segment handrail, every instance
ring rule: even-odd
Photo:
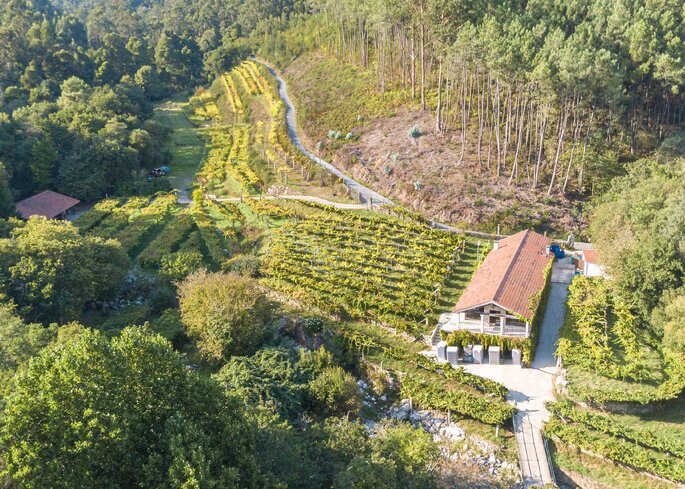
[[[543,444],[545,451],[550,474],[552,480],[552,484],[556,487],[558,487],[556,481],[554,469],[553,465],[550,450],[549,452],[548,440],[544,433],[541,433]]]

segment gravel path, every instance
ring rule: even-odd
[[[297,149],[310,159],[325,169],[330,173],[341,179],[354,195],[359,195],[360,202],[381,205],[395,205],[392,201],[378,193],[356,181],[334,166],[330,163],[320,158],[313,154],[305,148],[299,136],[297,126],[294,107],[288,95],[285,81],[276,72],[272,67],[262,61],[255,59],[255,61],[264,65],[277,80],[279,95],[285,105],[286,111],[286,123],[289,137]]]

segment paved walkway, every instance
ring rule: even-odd
[[[542,486],[553,481],[550,471],[541,432],[542,425],[549,417],[549,413],[544,406],[545,401],[554,401],[554,376],[556,372],[556,361],[554,357],[559,331],[565,316],[565,304],[569,283],[553,281],[541,328],[540,337],[535,358],[530,368],[522,368],[513,365],[465,364],[464,369],[470,372],[500,382],[510,390],[508,400],[516,405],[519,411],[514,421],[518,449],[525,487]],[[569,277],[562,273],[563,280]]]
[[[363,203],[371,202],[373,204],[395,205],[391,200],[374,191],[351,178],[330,163],[318,157],[307,150],[304,146],[300,138],[298,133],[294,107],[288,95],[285,81],[276,72],[272,67],[262,61],[256,59],[255,61],[264,65],[277,80],[279,95],[285,105],[286,111],[286,123],[289,137],[297,149],[310,159],[325,169],[330,173],[341,179],[354,195],[359,195],[359,200]]]

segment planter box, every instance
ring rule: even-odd
[[[521,365],[522,353],[520,349],[513,349],[511,350],[512,358],[512,363],[515,365]]]
[[[497,365],[501,364],[500,351],[500,347],[498,346],[489,346],[488,350],[489,362],[491,364]]]
[[[449,346],[446,350],[446,354],[448,362],[454,367],[458,367],[459,363],[458,359],[459,355],[459,347],[455,346]]]
[[[481,364],[483,360],[483,346],[481,345],[474,345],[473,348],[473,357],[474,363]]]

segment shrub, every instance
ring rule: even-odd
[[[251,254],[241,254],[233,257],[225,262],[224,266],[228,271],[237,273],[242,276],[255,278],[259,275],[261,266],[261,260],[257,255]]]
[[[163,312],[161,316],[149,323],[151,330],[156,333],[171,341],[177,340],[181,336],[183,335],[183,325],[179,313],[176,309],[168,309]]]
[[[186,252],[180,251],[169,255],[162,257],[160,264],[160,275],[164,278],[173,282],[184,278],[195,271],[203,267],[204,263],[204,257],[199,251],[192,251]]]
[[[419,129],[418,125],[415,125],[410,129],[409,134],[411,138],[416,139],[420,137],[421,135],[420,129]]]
[[[254,350],[262,340],[266,332],[266,325],[270,317],[270,305],[261,289],[253,279],[242,277],[234,273],[210,273],[200,270],[187,277],[179,286],[179,297],[181,316],[189,336],[196,341],[200,354],[207,360],[218,361],[231,355],[248,353]]]
[[[321,414],[332,415],[342,415],[351,414],[355,417],[361,408],[361,396],[354,377],[339,367],[333,367],[324,370],[308,384],[308,390],[310,401],[314,410]]]
[[[307,318],[305,321],[305,326],[307,333],[312,334],[322,333],[324,326],[324,320],[318,317],[314,318]]]
[[[158,314],[167,309],[177,307],[177,300],[175,292],[169,284],[163,283],[159,283],[151,292],[148,301],[153,313]]]

